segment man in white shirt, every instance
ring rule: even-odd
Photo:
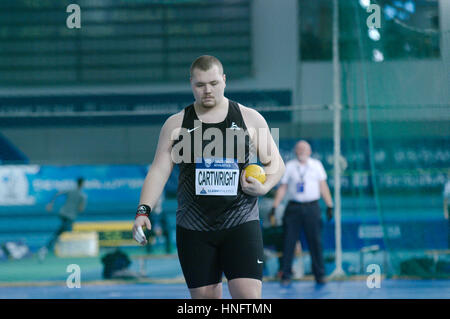
[[[295,151],[297,158],[288,162],[286,166],[285,174],[281,180],[275,196],[272,211],[279,205],[287,193],[289,201],[283,217],[284,241],[282,264],[282,284],[285,285],[289,284],[292,274],[292,265],[295,246],[302,228],[304,230],[312,261],[312,268],[316,283],[321,284],[325,283],[325,273],[323,257],[322,238],[322,222],[321,213],[318,201],[322,196],[327,206],[327,217],[329,221],[332,217],[333,204],[329,188],[326,181],[327,175],[321,162],[310,157],[312,152],[309,143],[301,139],[295,146]]]

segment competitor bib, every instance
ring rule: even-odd
[[[195,178],[195,187],[196,195],[202,195],[209,196],[207,195],[224,196],[236,196],[239,182],[239,167],[236,159],[225,159],[203,158],[196,161]]]

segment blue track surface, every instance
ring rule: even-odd
[[[312,282],[293,282],[289,288],[281,288],[278,282],[267,282],[263,283],[262,297],[266,299],[450,299],[450,280],[383,280],[380,288],[369,289],[364,281],[342,281],[330,282],[322,286],[317,286]],[[118,284],[114,285],[83,285],[79,288],[69,288],[61,286],[37,287],[0,287],[0,298],[7,299],[113,299],[117,298],[124,299],[183,299],[190,298],[188,290],[184,284]],[[230,298],[226,284],[224,283],[223,298],[228,299]]]

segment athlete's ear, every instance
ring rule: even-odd
[[[226,86],[226,76],[227,75],[223,74],[223,79]]]

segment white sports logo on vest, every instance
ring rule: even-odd
[[[242,129],[238,127],[235,123],[236,122],[232,122],[232,124],[230,128],[230,129],[235,130],[239,130]]]

